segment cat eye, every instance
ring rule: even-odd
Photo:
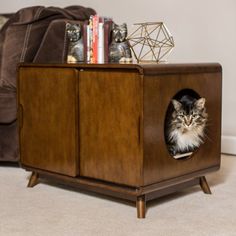
[[[179,111],[177,114],[177,116],[182,117],[184,117],[184,112],[183,111]]]

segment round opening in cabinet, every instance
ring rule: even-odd
[[[190,158],[193,153],[204,143],[205,137],[206,128],[208,117],[206,106],[206,99],[193,90],[189,89],[184,89],[175,94],[172,98],[167,109],[165,120],[165,127],[164,132],[166,145],[169,153],[173,158],[178,159],[185,159]]]

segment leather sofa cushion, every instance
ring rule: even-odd
[[[14,123],[8,124],[0,124],[0,161],[8,161],[15,162],[19,160],[19,143],[17,129],[18,131],[17,122],[17,121],[12,122]]]
[[[0,31],[1,29],[6,22],[7,22],[8,18],[2,15],[0,15]]]
[[[37,6],[22,9],[13,16],[9,20],[4,26],[1,31],[0,40],[0,86],[16,89],[17,66],[19,62],[33,62],[38,50],[42,47],[41,43],[49,26],[52,21],[60,19],[84,21],[89,19],[90,15],[96,14],[93,9],[80,6],[73,6],[65,8],[48,7],[48,8]],[[44,44],[47,43],[52,47],[58,42],[62,40],[52,35],[47,41],[43,41]],[[47,55],[44,54],[46,58],[40,57],[41,62],[47,63]],[[59,30],[65,31],[61,27]],[[51,50],[47,52],[51,54]],[[56,49],[60,51],[60,48]]]
[[[7,124],[11,123],[16,120],[16,115],[17,111],[16,104],[16,93],[13,91],[7,89],[1,88],[0,89],[0,124]]]

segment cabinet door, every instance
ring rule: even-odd
[[[141,181],[142,151],[142,146],[140,130],[141,130],[141,79],[140,75],[136,71],[102,70],[88,70],[80,71],[79,78],[79,100],[80,132],[80,175],[122,184],[134,186],[139,186]]]
[[[21,163],[26,166],[50,171],[72,176],[77,175],[78,165],[78,133],[77,116],[78,112],[77,89],[77,70],[68,68],[40,68],[22,67],[20,71],[18,87],[19,96],[18,94],[20,119],[20,149]]]

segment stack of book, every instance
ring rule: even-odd
[[[101,17],[97,15],[91,15],[89,21],[84,23],[83,31],[84,51],[84,61],[88,63],[107,63],[109,60],[109,45],[111,41],[112,24],[113,24],[112,18],[106,17]]]

